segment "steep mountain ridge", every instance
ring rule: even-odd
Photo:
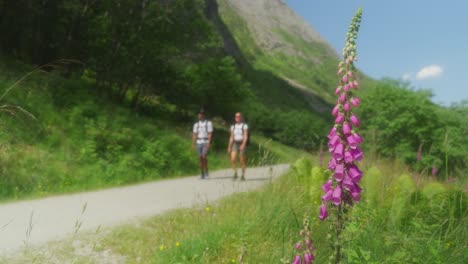
[[[276,86],[287,87],[286,90],[301,94],[301,100],[306,101],[306,105],[312,106],[313,111],[322,112],[333,100],[333,88],[336,84],[335,72],[339,57],[336,51],[308,24],[282,1],[278,0],[260,0],[256,1],[240,0],[216,0],[220,19],[226,29],[224,33],[229,32],[239,51],[233,53],[232,50],[226,49],[228,53],[236,57],[241,57],[246,60],[253,70],[268,72],[285,83]],[[269,96],[271,91],[264,88],[259,88],[265,90],[256,92],[261,97]],[[214,0],[207,0],[206,4],[213,7]],[[225,42],[225,46],[233,47]]]
[[[318,44],[326,46],[326,55],[338,59],[338,55],[334,49],[320,36],[320,34],[292,10],[282,0],[258,0],[254,1],[244,0],[231,0],[225,1],[231,8],[235,9],[240,16],[248,22],[249,28],[253,35],[258,46],[263,49],[269,51],[279,51],[289,55],[298,56],[314,60],[318,59],[303,53],[294,46],[293,43],[289,43],[282,38],[280,31],[284,31],[290,34],[298,37],[311,44]]]

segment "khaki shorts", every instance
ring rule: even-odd
[[[197,144],[196,147],[197,152],[199,157],[206,157],[208,153],[208,143],[200,143],[202,144]]]
[[[245,154],[246,147],[245,146],[244,150],[240,150],[240,145],[241,147],[242,142],[238,142],[234,141],[232,147],[232,152],[237,152],[235,153],[239,152],[241,156],[242,155],[246,155]]]

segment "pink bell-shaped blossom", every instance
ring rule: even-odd
[[[331,200],[331,202],[335,204],[335,205],[339,205],[341,202],[342,195],[342,191],[340,186],[337,186],[333,192]]]
[[[357,80],[354,80],[353,85],[355,89],[356,87],[356,90],[359,86],[359,84]]]
[[[353,125],[359,127],[360,127],[360,123],[356,115],[354,115],[354,114],[350,116],[350,120]]]
[[[358,106],[360,103],[360,99],[356,97],[352,97],[354,98],[350,98],[352,99],[350,100],[352,105],[355,107],[359,107]]]
[[[304,263],[307,264],[311,264],[314,259],[314,256],[312,255],[313,254],[308,252],[304,254]]]
[[[328,144],[329,150],[329,152],[332,152],[340,142],[340,137],[338,135],[334,135],[331,140],[330,140]]]
[[[363,157],[363,154],[360,148],[358,147],[354,148],[356,149],[351,149],[350,153],[351,153],[352,156],[355,161],[361,161]]]
[[[333,158],[329,161],[328,165],[328,169],[333,170],[335,169],[337,164],[335,159]]]
[[[354,183],[350,177],[346,176],[344,179],[342,184],[343,188],[351,192],[352,191],[353,191],[355,187]]]
[[[342,181],[344,177],[345,169],[344,164],[342,163],[338,163],[336,166],[334,173],[334,177],[338,183],[339,182]]]
[[[338,95],[341,91],[341,86],[340,86],[338,87],[337,87],[335,91],[335,95]]]
[[[347,83],[346,85],[344,85],[343,89],[345,92],[349,91],[350,87]]]
[[[355,139],[357,143],[362,143],[363,141],[361,136],[356,132],[355,133],[354,131],[353,136]],[[336,129],[335,130],[336,132]]]
[[[333,189],[330,189],[320,198],[325,202],[330,201],[333,193]]]
[[[295,245],[295,249],[298,250],[301,248],[301,243],[299,242],[298,241]]]
[[[348,82],[348,78],[345,74],[342,78],[342,80],[344,83]]]
[[[320,214],[319,218],[322,220],[326,219],[328,216],[328,212],[325,204],[322,204],[320,208]]]
[[[334,126],[330,131],[327,137],[330,139],[336,134],[336,129]]]
[[[333,180],[328,180],[323,186],[322,184],[322,189],[326,192],[330,190],[331,189],[332,181]]]
[[[349,176],[353,179],[353,181],[357,182],[361,179],[362,175],[362,173],[356,165],[353,164],[349,166],[348,172]]]
[[[351,132],[352,127],[351,126],[349,123],[345,122],[343,125],[343,132],[345,135],[349,135]]]
[[[354,135],[355,134],[350,134],[352,135],[348,135],[346,136],[346,140],[348,144],[348,145],[351,149],[355,149],[358,145],[358,143],[355,138]]]
[[[355,160],[354,159],[350,151],[348,150],[347,149],[344,153],[344,159],[345,163],[351,163]]]
[[[344,116],[340,114],[336,117],[335,122],[337,124],[339,124],[343,122],[344,118]]]
[[[333,158],[337,160],[338,161],[339,161],[343,159],[343,153],[344,147],[342,143],[338,143],[335,148],[332,154]]]
[[[301,257],[298,255],[296,255],[292,263],[293,264],[301,264]]]
[[[342,93],[339,98],[339,101],[340,103],[344,103],[346,100],[346,94],[344,93]]]
[[[346,112],[350,111],[350,106],[348,102],[346,102],[343,107],[343,108]]]
[[[339,112],[339,105],[336,105],[333,109],[332,111],[332,115],[335,116],[337,116]]]

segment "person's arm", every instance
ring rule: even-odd
[[[208,149],[210,147],[212,139],[213,127],[211,122],[210,122],[207,124],[208,128],[208,144],[207,142]]]
[[[248,127],[244,127],[243,130],[243,141],[240,147],[241,150],[244,150],[245,149],[248,138]]]
[[[197,137],[197,125],[195,124],[193,129],[192,140],[192,147],[194,150],[195,146],[195,145]]]
[[[231,153],[232,147],[234,141],[233,134],[233,128],[231,127],[230,137],[228,145],[228,153]]]

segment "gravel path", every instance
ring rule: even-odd
[[[0,255],[11,253],[22,248],[26,244],[35,245],[62,238],[71,235],[76,231],[95,230],[100,227],[108,227],[159,214],[171,209],[187,207],[202,203],[210,202],[233,193],[251,190],[259,187],[273,179],[283,174],[289,169],[289,165],[277,165],[247,169],[247,180],[242,182],[231,180],[232,170],[223,170],[212,172],[208,180],[201,180],[196,176],[182,178],[170,180],[162,180],[133,186],[53,197],[37,200],[0,204]]]

